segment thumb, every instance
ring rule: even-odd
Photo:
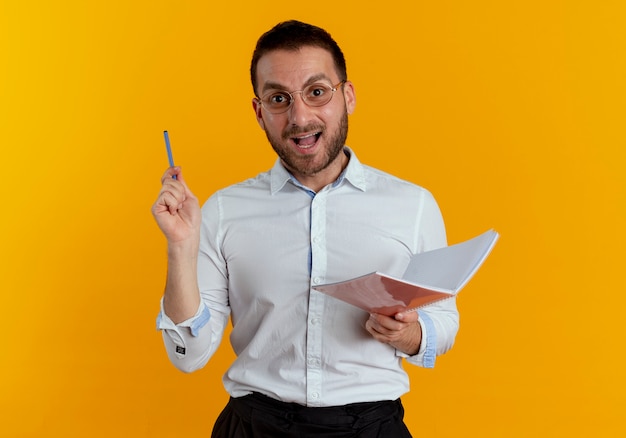
[[[179,166],[174,166],[172,175],[176,177],[176,178],[183,186],[185,190],[185,193],[186,197],[190,197],[195,199],[195,197],[192,191],[190,190],[182,172],[182,168]]]
[[[419,316],[417,311],[415,310],[406,310],[408,311],[403,311],[398,313],[395,315],[395,319],[402,322],[410,323],[418,321]]]

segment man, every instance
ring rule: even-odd
[[[345,146],[349,116],[356,104],[354,85],[347,78],[344,56],[332,37],[321,28],[294,21],[278,24],[259,39],[252,59],[251,76],[255,97],[252,103],[256,118],[279,158],[272,169],[254,178],[216,192],[201,209],[178,167],[167,169],[162,179],[163,186],[152,212],[168,241],[168,274],[158,322],[170,360],[183,371],[190,372],[204,366],[218,347],[229,317],[232,321],[231,343],[237,358],[222,379],[231,399],[215,424],[212,437],[411,437],[403,421],[403,410],[399,397],[409,390],[408,377],[402,366],[403,360],[419,366],[433,367],[435,357],[451,348],[459,325],[455,300],[445,300],[420,310],[389,316],[368,313],[314,290],[314,285],[339,281],[378,270],[401,276],[412,254],[446,245],[445,229],[438,206],[427,190],[361,164],[352,150]]]

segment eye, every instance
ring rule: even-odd
[[[289,103],[290,100],[289,95],[283,92],[274,92],[276,93],[271,93],[264,98],[264,100],[268,105],[276,107],[277,106],[283,106]]]
[[[325,95],[329,90],[328,86],[321,84],[315,84],[307,87],[306,94],[307,99],[312,100],[320,100],[325,99]]]

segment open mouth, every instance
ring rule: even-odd
[[[306,149],[314,146],[317,142],[321,135],[321,132],[316,132],[296,137],[292,137],[291,140],[300,148]]]

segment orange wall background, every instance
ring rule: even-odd
[[[46,2],[0,1],[1,266],[0,437],[150,437],[207,436],[227,398],[220,379],[232,355],[227,341],[205,369],[187,376],[168,363],[155,324],[165,273],[165,243],[149,213],[167,160],[161,131],[170,131],[175,158],[198,197],[205,200],[214,190],[269,169],[275,158],[253,116],[248,71],[249,59],[257,37],[277,22],[294,17],[326,27],[343,47],[358,99],[348,141],[362,161],[427,187],[437,197],[446,219],[451,244],[494,227],[502,237],[484,267],[460,294],[461,329],[454,349],[438,360],[435,370],[411,368],[412,391],[405,399],[407,422],[417,437],[624,436],[626,403],[623,256],[626,240],[626,137],[624,133],[626,92],[626,9],[622,1],[397,1],[382,8],[359,1],[303,3],[282,0],[245,6],[236,2],[176,1]]]

